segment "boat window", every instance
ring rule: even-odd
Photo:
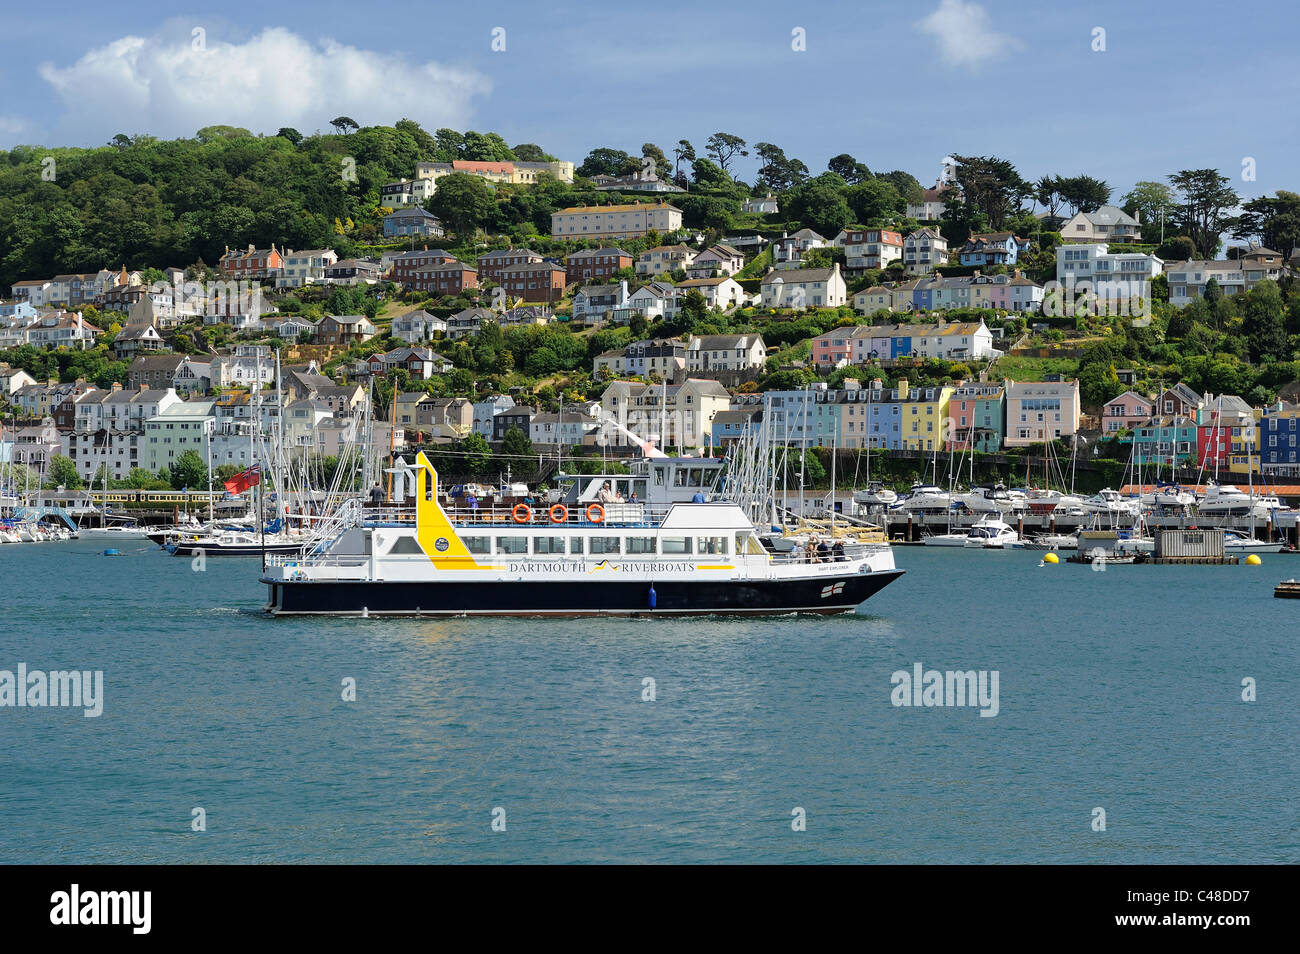
[[[462,542],[470,554],[489,554],[491,551],[491,538],[487,536],[466,536],[461,538]]]
[[[691,551],[691,540],[687,537],[666,536],[661,538],[660,545],[660,552],[665,555],[670,554],[689,554]]]
[[[645,500],[647,489],[647,482],[643,479],[632,481],[632,487],[633,493],[637,495],[638,500]]]
[[[571,554],[580,555],[584,553],[583,538],[581,537],[569,537],[569,553]]]
[[[558,536],[539,536],[534,538],[533,550],[534,554],[563,554],[565,551],[565,538]]]
[[[664,486],[664,472],[666,470],[662,467],[656,467],[654,470],[654,480],[656,486]]]
[[[725,555],[727,552],[727,542],[725,537],[702,537],[697,538],[697,551],[699,554],[718,555]]]
[[[527,552],[527,538],[521,536],[517,537],[513,536],[496,538],[496,549],[498,554],[522,554]]]
[[[620,552],[620,538],[609,536],[594,536],[590,538],[589,547],[589,551],[592,555],[617,554]]]
[[[653,554],[655,551],[655,541],[654,537],[627,537],[625,552],[628,554]]]
[[[674,487],[682,487],[686,486],[686,482],[687,472],[685,468],[674,469],[673,482]]]
[[[403,535],[395,539],[388,552],[390,554],[421,554],[424,552],[415,538],[416,537]]]
[[[736,550],[737,554],[745,554],[756,555],[763,554],[765,551],[757,539],[753,534],[745,532],[740,532],[735,535]]]
[[[689,468],[688,486],[693,487],[699,487],[703,486],[703,470],[700,468]]]

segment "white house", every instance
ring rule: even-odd
[[[612,381],[602,394],[601,417],[611,419],[644,441],[652,441],[661,447],[672,446],[686,448],[702,447],[711,442],[713,421],[716,414],[729,409],[730,395],[718,381],[689,378],[681,384],[649,384],[631,381]],[[626,445],[636,442],[624,430],[610,428],[611,443]]]
[[[1007,378],[1006,383],[1006,431],[1004,442],[1009,447],[1022,446],[1062,437],[1070,437],[1077,431],[1080,417],[1079,381],[1016,382]]]
[[[446,334],[448,330],[448,323],[445,319],[435,316],[424,310],[418,310],[393,318],[390,334],[409,344],[417,344],[426,341],[436,333]]]
[[[742,205],[742,209],[745,213],[756,214],[779,214],[779,203],[771,194],[764,197],[753,197],[745,201]]]
[[[697,256],[698,252],[683,244],[661,245],[642,252],[636,259],[635,269],[637,276],[655,276],[668,273],[678,269],[686,270]]]
[[[730,246],[723,244],[716,244],[700,252],[692,261],[684,266],[689,277],[693,278],[734,275],[744,267],[744,257],[742,253]]]
[[[846,268],[852,270],[886,268],[891,262],[903,259],[904,239],[900,232],[886,229],[868,229],[852,227],[843,230],[831,241],[833,246],[844,250],[846,258]]]
[[[838,307],[846,302],[846,285],[836,262],[832,267],[824,269],[773,269],[762,280],[762,305],[767,308],[785,308],[804,309],[818,307]]]
[[[1155,255],[1138,253],[1109,253],[1106,243],[1061,246],[1057,251],[1056,280],[1068,289],[1074,287],[1076,295],[1082,293],[1078,285],[1088,281],[1093,293],[1106,302],[1118,302],[1137,297],[1150,301],[1150,280],[1162,272],[1165,263]]]
[[[1141,243],[1141,226],[1138,219],[1129,215],[1118,207],[1104,205],[1094,211],[1076,213],[1061,226],[1060,232],[1062,244],[1099,243]]]
[[[802,260],[804,253],[813,248],[823,248],[831,244],[827,239],[810,229],[804,228],[792,234],[786,234],[772,243],[773,259],[776,268],[797,267]]]
[[[677,307],[681,307],[686,295],[693,290],[701,293],[710,308],[728,309],[742,302],[745,296],[743,289],[735,280],[729,277],[707,278],[689,279],[677,285]]]
[[[761,369],[765,366],[767,351],[761,335],[751,334],[735,335],[709,335],[693,337],[687,344],[686,353],[687,369],[690,373],[703,374],[720,371],[745,371]]]
[[[325,269],[339,261],[334,249],[314,249],[299,251],[288,250],[282,255],[283,267],[276,279],[276,289],[297,288],[305,285],[324,282]]]
[[[949,247],[946,239],[935,229],[923,227],[912,232],[904,239],[903,260],[908,273],[916,275],[928,274],[938,266],[947,264]]]

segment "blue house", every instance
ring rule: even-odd
[[[383,216],[383,233],[385,237],[416,235],[427,237],[442,237],[445,233],[443,226],[435,216],[421,208],[401,209]]]
[[[962,248],[960,254],[961,265],[989,266],[994,265],[1013,265],[1017,263],[1018,254],[1029,247],[1029,241],[1017,238],[1012,232],[997,232],[999,233],[972,234]]]
[[[28,302],[23,300],[14,301],[0,301],[0,324],[9,325],[21,323],[28,323],[37,316],[37,309]]]
[[[1297,458],[1300,448],[1300,406],[1279,403],[1265,409],[1260,421],[1259,447],[1260,470],[1265,476],[1300,476],[1300,462]]]

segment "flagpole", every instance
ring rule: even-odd
[[[257,484],[258,492],[258,519],[260,531],[261,558],[262,570],[265,571],[266,567],[265,526],[263,504],[263,497],[262,482],[259,474],[259,479]]]

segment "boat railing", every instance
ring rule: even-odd
[[[652,526],[661,523],[672,505],[649,505],[627,502],[612,502],[571,507],[562,504],[530,506],[525,505],[470,508],[462,506],[444,507],[444,511],[455,526],[547,526],[590,527],[603,525],[620,526]]]
[[[363,566],[368,563],[368,557],[360,554],[348,554],[335,556],[300,552],[290,553],[275,553],[267,555],[267,566],[286,567],[346,567]]]

